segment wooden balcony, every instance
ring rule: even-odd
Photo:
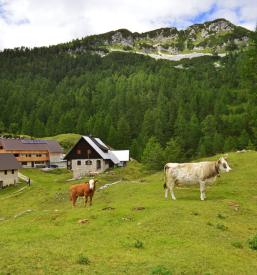
[[[49,157],[47,156],[38,157],[30,156],[32,157],[27,157],[23,156],[25,157],[16,157],[17,161],[22,162],[29,162],[34,161],[32,162],[39,161],[49,161]]]

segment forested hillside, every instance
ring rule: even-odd
[[[114,148],[130,148],[132,157],[139,159],[151,157],[149,151],[163,152],[160,148],[166,148],[165,153],[182,160],[203,155],[209,155],[220,152],[246,148],[257,148],[257,122],[256,69],[257,60],[256,33],[255,31],[248,51],[230,53],[227,57],[209,56],[177,62],[155,60],[149,57],[130,53],[111,53],[104,57],[85,52],[75,55],[63,50],[61,46],[36,48],[31,50],[22,48],[0,52],[0,131],[41,137],[70,132],[82,134],[92,134],[100,137]],[[160,159],[166,158],[161,154]]]

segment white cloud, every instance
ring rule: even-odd
[[[126,28],[132,31],[142,32],[157,28],[170,26],[185,27],[194,23],[194,19],[204,14],[206,19],[213,19],[219,17],[224,17],[236,24],[240,24],[249,28],[254,29],[256,23],[257,13],[257,8],[254,0],[206,0],[202,1],[196,0],[89,0],[13,0],[0,0],[0,49],[18,47],[23,45],[29,47],[55,44],[65,42],[91,34],[97,34],[121,28]],[[212,14],[207,13],[215,6],[215,8]]]

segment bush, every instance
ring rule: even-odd
[[[227,217],[225,216],[220,213],[216,216],[221,219],[225,219]]]
[[[89,265],[90,263],[90,262],[89,258],[85,256],[82,254],[80,254],[78,259],[78,263],[82,265]]]
[[[142,248],[143,248],[143,242],[139,240],[136,240],[135,244],[134,242],[134,247],[139,249]]]
[[[257,250],[257,234],[250,240],[249,241],[249,247],[253,250]]]
[[[228,230],[228,227],[223,224],[217,224],[216,228],[221,230],[224,231]]]
[[[158,266],[154,268],[151,273],[153,275],[170,275],[173,273],[166,268],[162,266]]]
[[[239,248],[242,249],[243,247],[242,243],[238,241],[233,242],[231,243],[233,247],[234,246],[235,248]]]

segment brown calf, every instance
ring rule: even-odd
[[[98,180],[90,179],[88,183],[85,183],[73,185],[70,188],[70,199],[74,208],[78,197],[80,196],[84,196],[84,198],[85,206],[86,206],[88,199],[89,196],[90,200],[90,205],[92,205],[92,200],[95,190],[95,185],[97,181]]]

